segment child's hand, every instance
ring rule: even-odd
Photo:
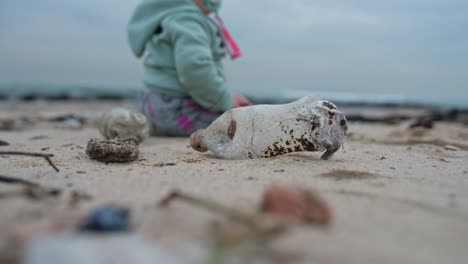
[[[252,104],[248,99],[241,95],[237,94],[233,94],[232,98],[233,102],[233,108],[238,108],[240,107],[252,105]]]

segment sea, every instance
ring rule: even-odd
[[[447,108],[468,109],[468,91],[462,95],[444,96],[429,92],[422,94],[408,92],[394,93],[370,92],[359,91],[355,92],[335,90],[305,89],[304,88],[292,89],[250,89],[246,89],[233,91],[244,95],[257,104],[266,103],[285,103],[290,102],[307,95],[313,95],[325,100],[331,101],[341,105],[367,105],[389,107],[400,107],[404,106],[434,108]],[[75,84],[19,83],[0,83],[0,101],[42,100],[71,100],[136,99],[141,92],[141,88],[137,85],[117,85],[95,84]]]

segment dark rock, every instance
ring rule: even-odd
[[[130,224],[129,225],[130,212],[128,208],[121,207],[115,206],[104,206],[94,209],[90,214],[85,220],[80,227],[80,231],[88,232],[111,233],[128,231]]]
[[[410,124],[409,127],[411,129],[420,128],[429,129],[433,129],[434,127],[434,120],[430,117],[419,117]]]

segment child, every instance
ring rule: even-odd
[[[233,58],[239,56],[240,52],[236,44],[230,37],[218,16],[216,22],[209,17],[210,13],[216,13],[220,6],[220,0],[144,0],[137,8],[128,26],[128,36],[131,49],[138,58],[145,55],[144,64],[144,83],[147,89],[142,94],[141,103],[142,111],[148,119],[152,128],[152,136],[187,136],[199,129],[205,128],[223,112],[234,107],[238,107],[250,104],[247,99],[239,95],[231,95],[225,79],[222,60],[229,50]]]

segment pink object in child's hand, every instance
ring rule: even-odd
[[[242,53],[239,46],[238,45],[232,37],[228,30],[225,26],[222,20],[218,14],[215,15],[216,23],[224,38],[224,39],[227,43],[231,57],[232,60],[239,58],[242,54]]]
[[[233,108],[236,108],[246,106],[252,105],[252,104],[248,99],[241,95],[237,94],[233,94],[232,98],[233,102]]]

